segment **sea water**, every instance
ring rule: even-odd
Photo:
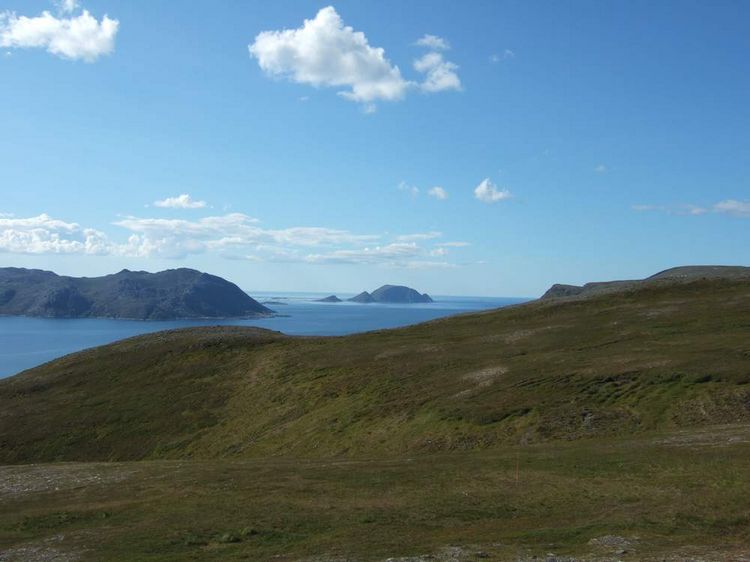
[[[394,304],[322,303],[315,300],[327,295],[294,293],[253,293],[253,297],[277,313],[274,317],[253,319],[144,321],[108,319],[56,319],[21,317],[0,317],[0,379],[67,354],[140,334],[183,327],[222,325],[255,326],[278,331],[291,335],[310,335],[333,336],[404,326],[461,313],[491,309],[524,302],[523,298],[465,297],[433,297],[435,302],[427,304]]]

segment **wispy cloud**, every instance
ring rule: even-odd
[[[312,263],[366,264],[391,263],[401,263],[422,254],[423,250],[414,242],[397,242],[382,246],[367,247],[360,249],[343,249],[325,253],[313,254],[306,256],[305,261]]]
[[[509,60],[515,58],[515,52],[510,49],[506,49],[501,53],[493,53],[489,58],[492,63],[496,64],[504,60]]]
[[[471,245],[470,243],[462,241],[452,241],[450,242],[445,242],[437,244],[437,246],[444,247],[449,247],[458,248],[467,247]]]
[[[510,191],[506,189],[498,189],[496,185],[488,178],[485,178],[474,190],[474,194],[475,198],[485,203],[491,204],[509,199],[513,196]]]
[[[76,16],[69,15],[78,8],[78,3],[70,0],[62,0],[58,5],[60,13],[59,17],[45,10],[41,15],[33,17],[20,16],[8,11],[0,13],[0,47],[13,49],[30,48],[43,48],[52,54],[66,59],[93,62],[101,56],[109,54],[114,50],[115,38],[119,28],[119,21],[105,15],[100,22],[86,10]]]
[[[432,231],[430,232],[409,234],[397,236],[397,240],[402,241],[411,241],[430,240],[442,237],[442,233],[437,231]]]
[[[435,231],[398,235],[364,234],[318,226],[297,226],[276,229],[263,227],[257,219],[239,212],[193,220],[158,218],[124,217],[113,224],[125,231],[124,241],[117,241],[100,230],[83,227],[77,223],[56,219],[45,214],[27,218],[0,217],[0,252],[26,254],[56,254],[105,255],[147,259],[152,258],[181,259],[193,255],[209,253],[228,259],[276,262],[293,262],[315,264],[343,264],[382,265],[392,267],[425,267],[447,253],[422,244],[440,237],[442,233]]]
[[[447,40],[441,37],[435,35],[429,34],[425,34],[424,36],[415,42],[415,45],[422,47],[428,48],[434,50],[450,50],[450,45]]]
[[[427,192],[429,196],[433,197],[439,200],[446,200],[448,197],[448,192],[444,188],[439,186],[431,187]]]
[[[419,88],[426,93],[433,93],[451,90],[460,91],[462,87],[460,79],[457,73],[458,66],[450,61],[445,60],[442,54],[436,51],[427,53],[414,61],[414,69],[418,72],[426,75]]]
[[[603,174],[607,172],[608,170],[607,166],[603,164],[598,164],[594,169],[595,173]]]
[[[208,205],[205,201],[192,199],[189,194],[182,194],[175,197],[169,197],[162,200],[158,200],[153,203],[154,207],[167,208],[190,209],[197,209],[204,208]]]
[[[723,213],[744,218],[750,218],[750,201],[741,201],[732,199],[728,199],[715,204],[713,208],[715,212]]]
[[[410,184],[402,180],[397,187],[399,191],[408,192],[412,197],[416,197],[420,194],[420,189],[416,186]]]
[[[420,195],[422,190],[417,186],[402,180],[397,187],[399,191],[405,192],[409,194],[414,198]],[[435,186],[426,190],[426,194],[430,197],[440,200],[445,200],[448,198],[448,194],[447,190],[439,186]]]
[[[743,201],[732,199],[726,199],[709,206],[702,206],[690,204],[664,205],[639,204],[631,206],[634,211],[641,212],[662,212],[675,215],[694,216],[704,215],[709,213],[724,214],[741,218],[750,218],[750,201]]]
[[[77,0],[57,0],[54,4],[58,7],[58,11],[63,14],[70,14],[74,12],[79,9],[80,5]]]

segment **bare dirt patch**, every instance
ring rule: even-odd
[[[4,466],[0,468],[0,501],[12,499],[24,494],[57,491],[122,481],[128,477],[132,471],[119,467],[115,470],[112,466],[70,463],[72,464]]]
[[[60,544],[64,538],[62,535],[56,535],[40,542],[26,544],[14,547],[0,552],[0,562],[75,562],[81,558],[82,553],[78,551],[66,551],[61,548]]]

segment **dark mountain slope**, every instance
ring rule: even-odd
[[[647,431],[750,421],[750,279],[715,278],[650,285],[581,300],[553,299],[477,314],[465,315],[401,329],[334,338],[294,338],[263,331],[223,328],[188,330],[148,335],[75,354],[0,382],[0,463],[23,463],[53,460],[124,460],[150,458],[190,458],[412,454],[422,452],[503,447],[510,444],[601,436],[620,436]]]
[[[0,268],[0,314],[48,317],[96,317],[144,319],[202,318],[207,317],[245,317],[267,314],[271,311],[251,298],[235,285],[219,277],[184,268],[153,273],[124,270],[116,274],[93,278],[76,278],[60,276],[48,271],[13,268]]]

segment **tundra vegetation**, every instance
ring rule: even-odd
[[[664,278],[589,295],[572,294],[493,311],[457,316],[406,328],[339,337],[290,337],[264,330],[222,327],[161,332],[70,355],[0,382],[0,559],[119,560],[533,560],[738,560],[750,544],[750,282],[744,275]]]

